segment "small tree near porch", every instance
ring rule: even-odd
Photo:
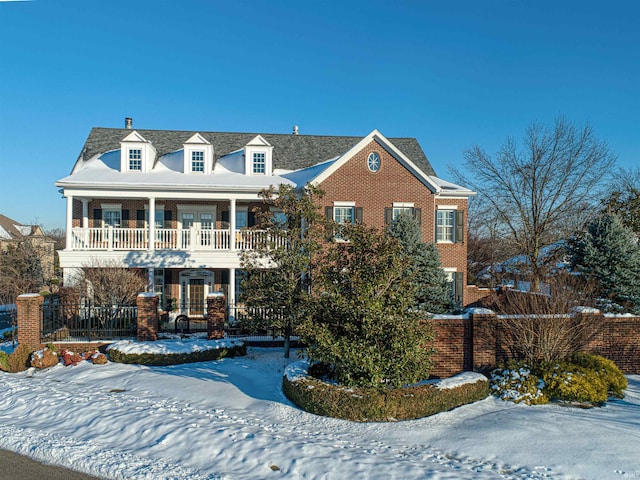
[[[248,307],[257,307],[262,310],[262,314],[250,317],[251,326],[258,328],[265,327],[275,327],[283,330],[285,345],[284,357],[289,358],[290,340],[296,328],[308,313],[309,302],[310,274],[313,256],[319,251],[325,230],[326,221],[313,201],[314,197],[322,196],[322,192],[313,186],[308,186],[302,193],[287,185],[280,185],[277,189],[273,187],[260,193],[266,206],[270,207],[256,212],[257,228],[262,230],[266,229],[269,233],[254,250],[241,252],[241,266],[248,273],[243,281],[241,300]]]

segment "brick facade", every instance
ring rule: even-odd
[[[17,336],[19,344],[35,347],[40,345],[42,326],[42,313],[41,309],[43,302],[43,297],[38,294],[24,294],[18,296],[16,300],[18,332]]]
[[[158,298],[155,294],[149,293],[140,293],[136,299],[137,309],[137,341],[153,341],[157,340],[158,326]]]
[[[435,242],[436,211],[437,205],[455,206],[459,210],[464,211],[465,224],[467,212],[467,199],[437,198],[424,183],[374,140],[358,152],[335,172],[318,186],[326,193],[323,198],[316,200],[323,212],[325,207],[332,207],[335,202],[355,202],[355,208],[361,207],[363,224],[380,229],[386,228],[385,219],[385,208],[392,208],[394,202],[414,203],[414,208],[421,208],[421,219],[422,241],[427,242]],[[444,268],[452,268],[464,275],[464,285],[466,285],[467,257],[467,229],[464,227],[464,238],[462,242],[436,244],[440,253],[441,263]],[[380,155],[381,163],[379,170],[374,173],[367,168],[367,157],[374,151]],[[462,304],[469,304],[465,297]]]
[[[432,374],[437,377],[448,377],[467,370],[486,372],[500,363],[512,358],[513,336],[505,329],[492,312],[488,312],[461,317],[448,317],[440,316],[436,319],[430,320],[436,334],[434,345],[436,352],[433,357],[434,367]],[[599,323],[596,334],[588,344],[586,350],[612,360],[626,374],[640,374],[640,317],[624,316],[619,317],[607,316],[598,313],[582,315],[593,315],[594,321]]]

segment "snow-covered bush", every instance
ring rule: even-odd
[[[521,402],[530,405],[548,403],[549,399],[543,392],[545,384],[537,375],[531,373],[531,369],[525,364],[521,362],[517,363],[514,362],[509,364],[504,368],[500,368],[495,370],[491,373],[490,388],[493,395],[499,398],[517,403]]]
[[[626,378],[613,362],[597,355],[579,353],[572,356],[570,360],[559,362],[543,362],[530,367],[522,362],[511,362],[506,367],[493,370],[491,378],[491,390],[494,396],[505,400],[533,405],[555,401],[595,405],[601,405],[611,396],[622,398],[624,389],[628,386]]]

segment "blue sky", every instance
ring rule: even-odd
[[[47,228],[64,227],[65,203],[53,183],[68,175],[92,126],[122,127],[126,116],[134,117],[134,128],[287,133],[297,124],[302,134],[337,135],[365,135],[377,127],[386,137],[405,136],[417,138],[440,177],[450,178],[446,167],[461,164],[463,151],[476,143],[492,154],[509,135],[518,138],[532,121],[550,124],[560,115],[577,124],[588,122],[618,156],[619,167],[640,166],[640,1],[528,1],[520,0],[456,1],[283,1],[41,0],[0,3],[0,212],[22,223],[40,222]]]

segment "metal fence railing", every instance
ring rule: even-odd
[[[137,307],[130,305],[112,305],[108,306],[87,304],[61,303],[44,303],[42,307],[42,332],[41,336],[42,342],[57,341],[75,341],[112,340],[124,338],[135,337],[137,332]]]

